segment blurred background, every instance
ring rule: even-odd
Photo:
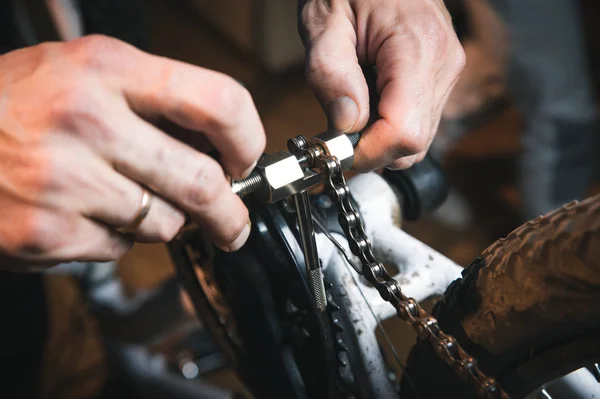
[[[26,43],[63,38],[79,33],[102,33],[120,38],[148,51],[226,73],[241,81],[252,93],[267,132],[269,152],[285,148],[287,139],[300,133],[311,136],[326,129],[325,115],[304,80],[303,71],[304,50],[296,32],[296,1],[266,0],[87,0],[79,2],[83,24],[73,31],[69,22],[56,17],[62,2],[26,0],[16,11]],[[420,221],[404,224],[405,229],[461,265],[466,265],[490,244],[523,222],[520,211],[521,200],[517,186],[517,162],[521,148],[520,133],[523,127],[523,120],[506,85],[509,30],[484,0],[450,0],[449,4],[467,54],[467,64],[463,75],[449,101],[440,132],[444,154],[442,161],[453,189],[448,201],[438,212]],[[165,247],[161,245],[137,245],[134,250],[119,262],[115,271],[121,280],[120,294],[131,299],[147,293],[173,279],[174,273]],[[582,0],[586,48],[595,89],[600,83],[600,3],[594,0]],[[226,368],[207,375],[206,380],[227,388],[243,389]],[[450,145],[444,145],[443,139],[453,135],[455,128],[460,130]],[[397,333],[403,347],[415,339]],[[63,296],[70,289],[67,283],[62,290]]]

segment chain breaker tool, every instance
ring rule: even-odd
[[[308,141],[303,135],[288,140],[289,153],[283,152],[263,156],[254,172],[246,179],[232,182],[232,189],[237,195],[243,196],[253,193],[263,200],[272,203],[292,196],[295,200],[299,221],[299,227],[307,268],[308,281],[318,310],[323,310],[327,304],[323,288],[323,281],[319,262],[314,260],[316,253],[312,223],[307,223],[306,219],[311,218],[310,205],[306,205],[307,189],[321,183],[325,184],[326,193],[339,210],[338,220],[347,239],[352,253],[361,260],[362,274],[378,291],[382,299],[394,307],[399,318],[410,325],[415,331],[419,338],[428,340],[440,358],[450,366],[460,378],[471,382],[480,398],[509,399],[496,380],[485,375],[479,368],[475,359],[467,354],[453,337],[442,332],[436,319],[425,311],[415,300],[404,295],[398,282],[389,275],[384,266],[374,255],[360,215],[353,207],[350,193],[343,174],[352,165],[354,149],[360,138],[359,134],[346,135],[337,131],[327,131]]]

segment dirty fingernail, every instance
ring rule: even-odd
[[[248,238],[250,234],[251,230],[251,225],[250,221],[248,221],[241,233],[234,241],[234,242],[228,245],[224,250],[228,252],[233,252],[238,250],[244,245]]]
[[[344,131],[348,131],[352,129],[357,122],[359,115],[359,110],[357,104],[352,98],[345,96],[333,100],[329,105],[327,110],[328,112],[329,122],[332,127]]]

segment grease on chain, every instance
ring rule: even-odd
[[[479,368],[475,359],[467,354],[453,337],[441,331],[436,319],[423,310],[415,300],[404,295],[397,281],[391,277],[385,269],[382,263],[377,260],[373,253],[360,216],[351,203],[349,189],[345,181],[339,161],[334,157],[327,156],[319,158],[326,176],[326,191],[332,202],[337,205],[339,212],[339,222],[348,240],[351,252],[361,260],[363,276],[378,290],[382,299],[392,304],[401,319],[411,325],[420,338],[429,340],[438,356],[452,368],[462,380],[469,380],[474,387],[478,398],[509,399],[496,380],[485,375]]]

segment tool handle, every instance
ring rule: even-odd
[[[362,132],[358,132],[354,133],[347,134],[347,135],[348,138],[352,144],[353,148],[356,148],[360,139],[361,139]]]
[[[354,148],[357,146],[364,131],[368,129],[372,124],[380,118],[378,111],[378,107],[380,98],[376,84],[377,74],[376,67],[372,65],[363,65],[361,66],[368,88],[369,94],[370,114],[369,119],[364,129],[359,132],[351,133],[347,135],[351,142]]]

